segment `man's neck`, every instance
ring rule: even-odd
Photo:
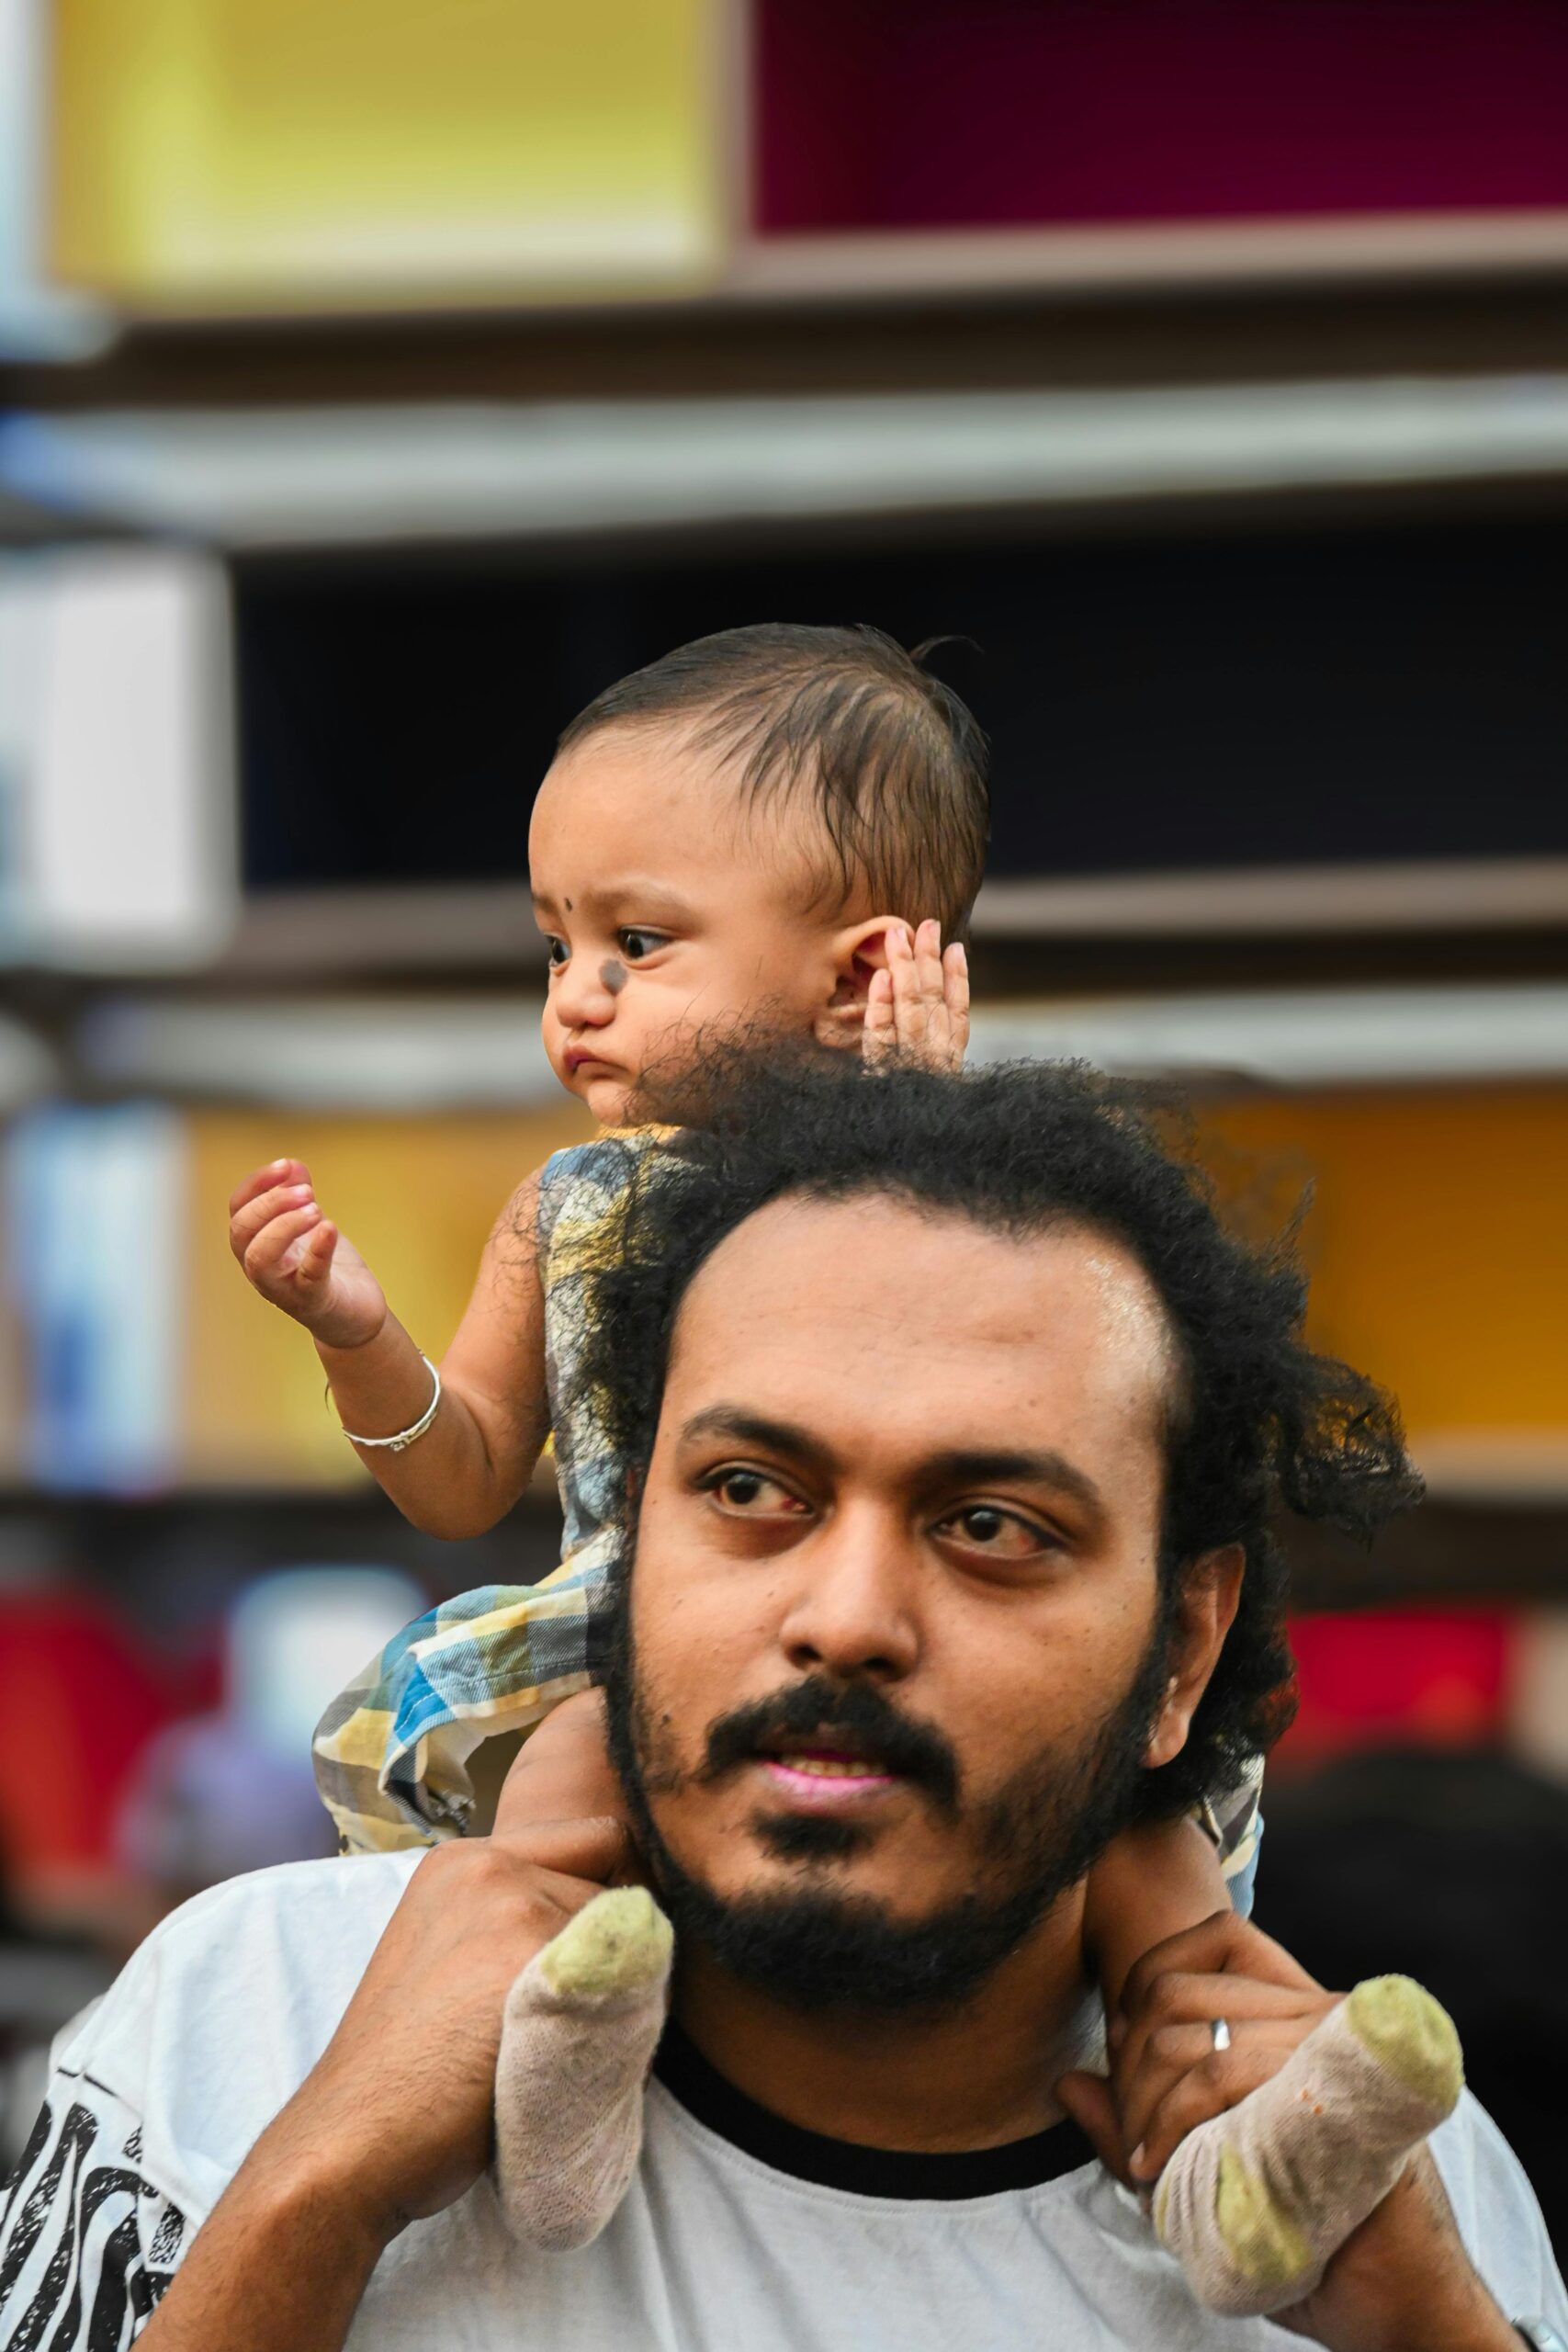
[[[1062,2117],[1051,2087],[1062,2071],[1077,2063],[1089,1986],[1082,1956],[1082,1888],[1063,1898],[1026,1941],[960,2007],[936,2015],[807,2012],[783,2006],[760,1988],[721,1972],[700,1949],[683,1955],[676,1978],[673,2013],[705,2058],[737,2088],[784,2120],[827,2136],[885,2150],[942,2152],[996,2147],[1037,2132]]]

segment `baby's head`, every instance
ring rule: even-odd
[[[545,1042],[558,1077],[606,1125],[622,1121],[641,1075],[679,1058],[682,1037],[737,1030],[858,1047],[872,975],[886,963],[888,929],[935,918],[945,942],[962,936],[981,879],[988,827],[986,741],[963,702],[888,638],[870,628],[765,624],[698,639],[604,691],[566,729],[535,805],[528,851],[536,918],[550,947]]]

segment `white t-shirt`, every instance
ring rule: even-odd
[[[951,2352],[954,2344],[1106,2352],[1286,2352],[1302,2339],[1260,2322],[1222,2322],[1197,2306],[1139,2211],[1066,2123],[1020,2146],[967,2156],[897,2156],[847,2147],[780,2123],[724,2084],[676,2037],[649,2093],[645,2154],[624,2207],[593,2246],[562,2256],[523,2252],[508,2238],[488,2182],[397,2240],[378,2266],[348,2341],[351,2352],[604,2352],[611,2346],[679,2352]],[[118,2352],[141,2330],[189,2241],[253,2143],[324,2048],[420,1856],[404,1854],[290,1865],[227,1883],[185,1906],[147,1939],[106,1999],[59,2051],[47,2100],[0,2229],[0,2344],[59,2352]],[[1506,2312],[1568,2324],[1568,2305],[1536,2203],[1515,2159],[1484,2113],[1468,2097],[1433,2144],[1470,2251]]]

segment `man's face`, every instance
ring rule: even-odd
[[[742,1905],[760,1918],[806,1899],[813,1917],[856,1919],[886,1939],[975,1911],[1006,1914],[1003,1945],[1014,1942],[1119,1824],[1167,1691],[1158,1574],[1165,1408],[1172,1373],[1164,1317],[1145,1274],[1118,1245],[1076,1227],[1014,1239],[953,1217],[866,1197],[839,1204],[781,1201],[748,1220],[705,1263],[682,1303],[645,1490],[628,1605],[635,1685],[619,1708],[664,1874],[701,1890],[711,1913]]]

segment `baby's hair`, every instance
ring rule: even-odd
[[[909,652],[875,628],[772,623],[735,628],[682,646],[604,690],[563,730],[558,753],[610,725],[687,721],[697,744],[740,762],[741,786],[749,808],[800,795],[813,810],[825,851],[812,876],[813,902],[840,906],[859,886],[868,891],[876,912],[939,920],[944,939],[963,938],[983,873],[989,827],[987,739],[960,696],[919,665],[930,646]]]

